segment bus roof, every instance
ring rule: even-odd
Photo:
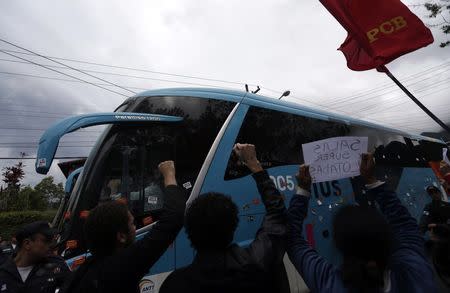
[[[408,137],[412,139],[421,139],[445,144],[442,140],[432,138],[395,129],[378,124],[350,117],[313,108],[296,103],[272,98],[248,92],[218,88],[192,88],[186,87],[184,88],[170,88],[150,90],[142,92],[130,98],[133,99],[154,96],[187,96],[203,98],[211,98],[228,101],[237,102],[245,101],[247,104],[295,114],[324,120],[341,122],[350,125],[357,125],[370,127],[384,130]]]

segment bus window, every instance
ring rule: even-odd
[[[428,165],[414,149],[406,144],[404,137],[387,131],[366,127],[316,119],[267,109],[251,106],[245,118],[237,138],[235,142],[245,142],[255,144],[263,167],[268,168],[286,165],[298,165],[303,163],[303,157],[302,144],[324,139],[341,136],[363,136],[368,137],[368,152],[374,152],[378,163],[385,166],[412,167],[424,167]],[[240,165],[232,153],[225,174],[225,180],[229,180],[242,177],[249,174],[248,168]]]
[[[76,183],[80,173],[83,168],[84,167],[81,167],[71,172],[66,180],[64,192],[65,192],[64,196],[61,201],[60,205],[54,219],[53,218],[52,226],[54,227],[58,227],[59,230],[61,230],[65,215],[68,209],[68,205],[70,197],[71,197],[72,191]]]
[[[142,219],[148,215],[155,216],[153,213],[161,209],[163,202],[162,181],[157,168],[159,160],[175,159],[175,151],[177,143],[177,132],[181,126],[167,125],[154,125],[143,127],[113,127],[110,137],[106,144],[111,145],[109,153],[105,153],[104,164],[96,171],[97,186],[101,187],[98,199],[99,203],[112,200],[122,200],[127,203],[130,210],[136,218],[136,224],[138,228],[143,226]],[[96,204],[94,195],[89,200],[89,205]]]
[[[257,148],[258,156],[264,168],[268,168],[285,165],[303,164],[303,157],[301,145],[304,143],[327,138],[339,136],[345,136],[349,134],[350,130],[347,125],[333,122],[320,120],[272,110],[256,107],[250,107],[241,128],[236,141],[237,142],[254,144]],[[232,154],[225,173],[225,180],[229,180],[242,177],[248,175],[250,171],[245,167],[240,165],[235,159]]]

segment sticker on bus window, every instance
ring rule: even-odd
[[[46,158],[40,158],[38,161],[38,167],[45,167],[46,165]]]
[[[148,204],[156,205],[158,202],[158,197],[154,196],[149,196],[147,202],[148,200]]]
[[[189,181],[185,183],[184,182],[183,187],[186,189],[188,189],[192,187],[191,182]]]

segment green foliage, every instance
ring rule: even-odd
[[[25,167],[22,162],[18,162],[16,165],[10,166],[3,168],[3,172],[2,174],[3,178],[3,182],[7,184],[7,189],[19,189],[20,187],[20,182],[23,178],[25,174],[23,168]]]
[[[51,176],[49,176],[44,178],[41,182],[34,187],[34,190],[39,193],[39,195],[47,201],[53,203],[57,205],[63,197],[64,195],[64,191],[62,183],[56,184],[54,182],[54,178]]]
[[[446,0],[434,0],[436,1],[425,3],[424,6],[430,14],[427,16],[430,18],[438,18],[443,19],[435,25],[439,27],[444,34],[450,34],[450,5],[446,4],[450,1]],[[439,47],[446,47],[450,45],[450,40],[446,41],[440,43]]]
[[[443,25],[442,28],[443,32],[446,34],[450,33],[450,25]]]
[[[32,222],[42,220],[50,222],[52,221],[55,214],[56,214],[56,210],[48,210],[43,212],[41,211],[18,211],[4,212],[0,212],[0,230],[1,236],[5,239],[10,239],[11,235],[21,226]]]
[[[24,166],[22,162],[18,162],[18,163],[12,166],[7,166],[2,169],[2,180],[6,185],[6,189],[1,188],[0,199],[0,210],[9,210],[11,203],[16,202],[19,192],[20,188],[20,182],[23,178],[25,174],[23,170]]]
[[[42,220],[50,222],[52,221],[61,198],[64,196],[64,192],[62,183],[54,184],[54,178],[50,176],[45,178],[38,184],[34,188],[30,186],[21,186],[21,181],[24,177],[23,164],[20,162],[12,166],[4,168],[2,174],[2,181],[6,184],[6,188],[0,188],[0,234],[4,239],[9,239],[14,232],[22,225],[36,221]]]
[[[424,5],[425,7],[430,13],[429,17],[431,18],[435,18],[440,12],[441,14],[442,7],[443,6],[436,3],[425,3]]]
[[[43,180],[34,187],[26,186],[20,189],[14,188],[7,188],[0,193],[0,210],[9,211],[32,210],[40,210],[53,209],[57,208],[61,200],[64,195],[64,191],[62,183],[55,184],[53,176],[47,176]]]
[[[33,190],[31,187],[27,186],[21,190],[16,194],[13,196],[10,195],[8,199],[8,209],[10,210],[21,211],[30,209],[29,200],[29,192]]]
[[[21,190],[21,195],[28,200],[27,207],[28,209],[35,210],[43,210],[47,209],[47,205],[48,205],[47,201],[44,195],[40,192],[28,186]]]

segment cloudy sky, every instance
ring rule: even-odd
[[[336,50],[346,37],[346,32],[318,1],[282,0],[225,0],[103,1],[32,1],[19,0],[15,1],[0,1],[0,38],[43,55],[114,66],[110,67],[58,59],[60,61],[137,92],[146,89],[187,86],[217,86],[244,89],[243,83],[262,86],[261,94],[277,97],[285,90],[292,90],[289,100],[315,107],[320,107],[417,133],[425,131],[439,131],[439,127],[399,91],[385,75],[375,71],[355,72],[347,69],[343,54]],[[0,41],[0,49],[10,54],[0,53],[0,157],[18,157],[22,151],[28,156],[35,156],[37,141],[45,128],[68,115],[112,110],[132,93],[108,85],[104,82],[68,69],[52,68],[120,93],[111,92],[29,63],[21,58],[45,65],[60,66],[47,60],[26,54],[16,47]],[[442,49],[437,44],[445,38],[437,29],[433,29],[436,43],[400,58],[388,66],[423,102],[445,122],[450,122],[449,109],[450,48]],[[64,137],[57,156],[86,156],[101,129],[91,129]],[[34,184],[43,178],[34,173],[33,160],[27,160],[25,183]],[[432,24],[423,9],[411,6],[414,12],[428,24]],[[55,168],[49,173],[62,182],[64,176]],[[12,164],[18,160],[0,160],[0,167]],[[419,2],[411,0],[403,2],[412,5]],[[126,67],[140,70],[117,68]]]

